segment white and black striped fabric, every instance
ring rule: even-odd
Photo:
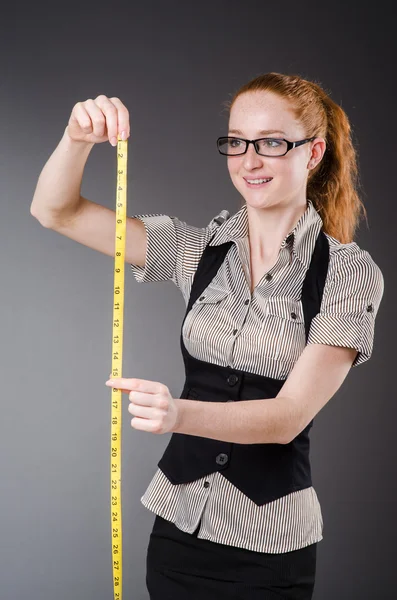
[[[247,208],[245,203],[230,219],[228,210],[222,210],[205,228],[192,226],[174,216],[159,214],[131,215],[144,221],[148,242],[145,268],[130,264],[135,279],[139,282],[172,280],[180,290],[187,306],[194,274],[203,251],[211,236],[216,233],[210,245],[233,241],[223,264],[203,294],[194,303],[184,322],[182,333],[187,351],[197,359],[278,379],[286,379],[305,346],[304,316],[300,299],[302,286],[322,221],[312,201],[308,198],[306,211],[282,242],[276,263],[262,278],[251,295],[250,286],[250,263]],[[278,553],[296,550],[322,539],[323,520],[319,500],[313,487],[294,492],[262,506],[257,506],[218,472],[192,483],[173,485],[158,468],[141,501],[146,508],[172,522],[183,531],[193,533],[201,520],[199,538],[261,552]],[[343,244],[326,233],[330,247],[330,262],[320,311],[312,321],[307,343],[352,347],[358,351],[353,367],[369,359],[373,348],[375,318],[384,292],[384,282],[382,272],[367,251],[363,250],[354,242]]]

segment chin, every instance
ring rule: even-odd
[[[272,198],[274,199],[274,194],[269,194],[269,192],[261,193],[249,194],[245,189],[244,194],[240,192],[243,196],[247,204],[257,205],[259,203],[264,203],[269,204],[267,203],[271,202]]]
[[[254,201],[245,199],[245,203],[249,206],[253,208],[266,208],[275,204],[269,199],[263,199],[263,198],[256,201]]]

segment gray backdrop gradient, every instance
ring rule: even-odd
[[[221,103],[250,78],[267,71],[297,73],[319,81],[350,117],[358,150],[363,199],[369,215],[369,229],[363,220],[356,242],[370,253],[385,274],[385,294],[377,317],[373,358],[350,372],[341,389],[317,416],[311,435],[311,455],[314,484],[324,512],[324,539],[319,543],[315,600],[392,600],[396,587],[396,488],[395,295],[395,174],[395,29],[390,4],[378,2],[367,9],[358,1],[348,3],[224,1],[198,3],[146,1],[142,3],[20,3],[3,7],[1,27],[1,164],[0,266],[2,277],[0,303],[2,404],[0,427],[0,600],[110,600],[112,595],[109,489],[110,392],[105,383],[111,368],[111,350],[114,259],[94,251],[41,226],[29,213],[39,173],[61,138],[74,103],[103,94],[120,97],[130,110],[132,135],[129,142],[128,215],[161,212],[203,227],[224,207],[234,215],[242,200],[230,181],[224,157],[217,153],[215,139],[226,132],[227,118]],[[125,293],[126,297],[123,375],[164,382],[176,397],[181,391],[185,374],[179,346],[180,326],[186,305],[173,282],[138,284],[126,264]],[[131,429],[127,395],[123,395],[123,475],[124,599],[146,600],[145,573],[146,550],[154,516],[139,503],[171,434],[159,436]],[[107,142],[92,149],[83,178],[82,195],[111,208],[115,207],[116,151]]]

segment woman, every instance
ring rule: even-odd
[[[141,503],[156,514],[148,547],[146,582],[151,599],[312,599],[315,580],[317,543],[322,539],[322,511],[311,480],[308,435],[315,416],[340,387],[350,368],[368,360],[372,352],[375,319],[383,293],[383,275],[368,253],[352,241],[362,205],[355,188],[357,168],[347,115],[318,85],[296,76],[268,72],[244,85],[230,101],[229,131],[217,141],[219,153],[226,154],[229,175],[245,202],[233,217],[224,209],[202,229],[163,214],[139,215],[129,219],[130,238],[145,235],[136,223],[144,224],[146,238],[139,251],[127,255],[137,281],[172,280],[183,293],[187,307],[181,330],[181,345],[187,376],[180,398],[173,399],[163,383],[123,378],[106,382],[129,393],[132,427],[150,432],[173,434]],[[87,226],[92,203],[62,198],[51,213],[49,196],[43,192],[55,167],[83,167],[91,145],[129,129],[124,106],[118,99],[100,98],[75,107],[58,151],[38,185],[32,210],[43,224],[110,255],[110,242],[98,241],[106,226],[110,241],[110,213],[102,211],[95,225]]]

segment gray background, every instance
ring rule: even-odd
[[[390,5],[379,2],[367,9],[359,1],[346,4],[246,1],[134,3],[20,3],[3,10],[1,29],[1,87],[0,270],[1,386],[0,457],[0,597],[9,600],[103,600],[112,598],[109,490],[110,392],[104,384],[111,369],[113,259],[42,227],[30,214],[30,205],[40,171],[59,142],[74,104],[101,94],[120,97],[130,110],[132,135],[129,144],[128,215],[161,212],[203,227],[223,208],[236,213],[242,200],[230,181],[225,160],[216,150],[215,139],[226,132],[227,119],[221,103],[250,78],[267,71],[294,73],[318,80],[349,115],[358,149],[363,199],[368,210],[369,228],[363,220],[356,242],[370,253],[385,274],[385,292],[376,323],[374,354],[370,361],[352,370],[342,387],[318,416],[311,434],[313,481],[324,512],[324,540],[319,543],[315,600],[392,599],[396,588],[396,510],[395,307],[396,289],[395,266],[395,34]],[[180,326],[186,305],[173,282],[138,284],[126,264],[125,292],[126,296],[123,375],[161,381],[177,396],[182,389],[184,374],[179,345]],[[146,599],[145,564],[147,544],[154,516],[139,503],[170,435],[157,436],[131,429],[127,395],[123,397],[123,484],[124,598]],[[82,194],[113,209],[115,205],[116,150],[106,143],[93,148],[83,177]],[[153,151],[151,135],[158,140],[158,151]],[[176,151],[167,150],[172,137]]]

